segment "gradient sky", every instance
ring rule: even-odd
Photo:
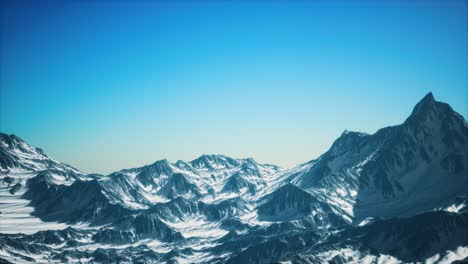
[[[202,154],[223,154],[239,158],[252,157],[261,162],[292,166],[315,158],[322,154],[345,129],[373,133],[381,127],[402,123],[415,105],[427,92],[432,91],[436,99],[451,104],[454,109],[466,117],[468,113],[467,1],[361,1],[354,3],[347,1],[258,2],[216,1],[149,2],[99,1],[56,1],[39,4],[15,4],[1,4],[1,57],[0,130],[5,133],[14,133],[33,145],[44,149],[50,156],[87,172],[108,173],[119,169],[143,165],[165,158],[171,161],[193,159]]]

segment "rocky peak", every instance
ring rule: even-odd
[[[224,168],[229,167],[234,167],[239,165],[239,162],[234,159],[221,155],[203,155],[189,163],[195,168],[203,168],[214,169],[220,167]]]

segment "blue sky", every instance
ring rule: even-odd
[[[51,157],[75,166],[83,171],[106,173],[123,168],[142,165],[166,158],[171,161],[193,159],[202,154],[223,154],[239,158],[252,157],[261,162],[290,166],[313,159],[322,154],[345,129],[372,133],[382,127],[401,123],[410,114],[413,107],[427,92],[432,91],[436,99],[451,104],[454,109],[466,117],[468,113],[467,1],[449,1],[296,1],[249,2],[233,1],[170,1],[164,2],[58,1],[26,4],[2,3],[1,23],[0,130],[5,133],[14,133],[35,146],[43,148]]]

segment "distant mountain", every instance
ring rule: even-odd
[[[84,174],[72,167],[49,158],[41,149],[32,147],[15,135],[7,135],[0,132],[0,172],[4,174],[27,171],[33,172],[47,170],[53,175],[50,177],[56,177],[56,181],[66,181],[81,177],[80,176]]]
[[[430,92],[417,105],[403,124],[384,128],[371,135],[363,133],[345,131],[322,156],[316,159],[289,169],[267,164],[260,164],[251,158],[236,159],[221,155],[204,155],[190,162],[160,160],[146,166],[121,170],[108,175],[86,174],[48,157],[42,150],[32,147],[15,135],[0,134],[0,263],[58,262],[129,263],[261,263],[283,262],[302,263],[398,263],[418,262],[449,263],[468,259],[468,123],[447,104],[437,102]]]

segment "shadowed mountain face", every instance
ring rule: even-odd
[[[328,152],[321,156],[314,165],[298,175],[293,175],[292,181],[305,189],[331,193],[344,199],[343,204],[337,206],[352,206],[351,218],[359,221],[367,217],[389,217],[408,216],[423,212],[451,200],[466,188],[468,179],[468,127],[465,120],[445,103],[436,102],[431,94],[427,94],[416,106],[411,115],[403,124],[382,129],[372,135],[353,132],[346,132],[336,140]],[[336,193],[337,190],[343,193]]]
[[[417,105],[403,124],[381,129],[372,135],[346,131],[334,142],[329,150],[317,159],[288,170],[269,164],[260,164],[252,159],[235,159],[220,155],[204,155],[190,162],[162,160],[139,168],[126,169],[106,175],[86,174],[50,158],[41,150],[32,147],[16,136],[0,134],[0,262],[24,263],[39,260],[44,262],[143,263],[194,263],[267,263],[285,261],[297,263],[350,263],[373,262],[377,263],[420,262],[448,263],[468,258],[468,208],[468,126],[466,121],[447,104],[436,101],[429,93]]]

